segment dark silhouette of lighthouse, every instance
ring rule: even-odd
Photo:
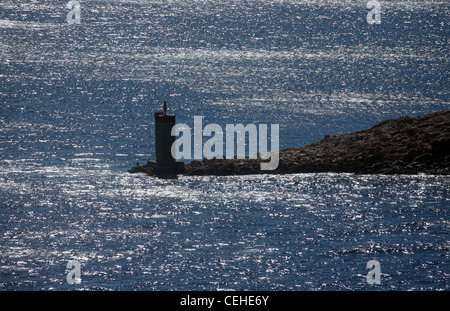
[[[157,174],[163,177],[165,176],[170,177],[175,175],[184,171],[184,162],[178,161],[173,157],[171,152],[172,146],[175,141],[175,136],[171,136],[172,128],[176,123],[176,119],[175,115],[167,114],[167,102],[164,100],[163,111],[158,111],[154,113],[155,123],[155,138],[156,160],[148,162],[148,165],[154,168]]]

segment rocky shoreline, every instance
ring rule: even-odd
[[[366,174],[417,174],[421,173],[437,175],[450,175],[450,110],[446,110],[416,117],[403,117],[384,121],[366,130],[335,136],[326,135],[321,141],[302,147],[297,147],[280,150],[279,155],[279,165],[277,169],[272,171],[260,171],[260,159],[205,159],[201,161],[193,161],[185,165],[184,175],[217,175],[280,174],[326,172]],[[154,170],[149,165],[137,165],[128,171],[134,173],[141,172],[155,176]]]

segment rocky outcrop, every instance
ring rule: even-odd
[[[280,161],[277,169],[273,171],[260,171],[260,159],[205,159],[201,161],[193,161],[185,165],[185,175],[222,175],[306,173],[311,172],[342,172],[362,174],[416,174],[421,173],[443,175],[450,175],[450,110],[414,117],[402,117],[397,119],[387,120],[367,130],[336,136],[326,135],[321,141],[303,147],[287,148],[279,152]],[[144,172],[150,175],[155,175],[149,166],[143,165],[137,165],[128,172]]]

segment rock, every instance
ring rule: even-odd
[[[362,174],[414,174],[421,173],[445,175],[450,175],[450,110],[446,110],[416,117],[404,117],[384,121],[367,130],[335,136],[326,135],[321,141],[303,147],[287,148],[279,152],[280,161],[277,169],[273,171],[260,171],[260,159],[204,159],[200,161],[195,160],[185,165],[185,175],[221,175],[305,173],[318,172],[342,172]],[[146,167],[137,165],[130,170],[131,173],[142,172],[152,175],[151,171]]]
[[[440,138],[440,139],[432,141],[431,146],[431,148],[433,155],[440,156],[445,156],[449,154],[450,154],[450,138]]]
[[[433,155],[430,153],[425,153],[420,155],[415,158],[414,159],[412,162],[415,163],[419,162],[420,163],[426,162],[431,160],[432,158],[433,160]]]

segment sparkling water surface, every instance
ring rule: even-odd
[[[204,115],[204,123],[280,124],[280,148],[300,146],[317,141],[327,134],[335,135],[368,128],[386,119],[449,109],[449,4],[445,1],[382,1],[382,24],[368,26],[366,1],[268,1],[192,1],[81,1],[81,25],[68,25],[66,1],[21,1],[3,0],[0,4],[0,220],[0,290],[342,290],[449,290],[450,178],[443,176],[316,174],[186,177],[167,181],[125,172],[136,162],[154,158],[153,113],[166,97],[179,122],[193,125],[193,115]],[[371,285],[366,282],[368,260],[379,260],[381,267],[381,285]],[[80,261],[82,284],[67,284],[67,264],[71,259]]]

